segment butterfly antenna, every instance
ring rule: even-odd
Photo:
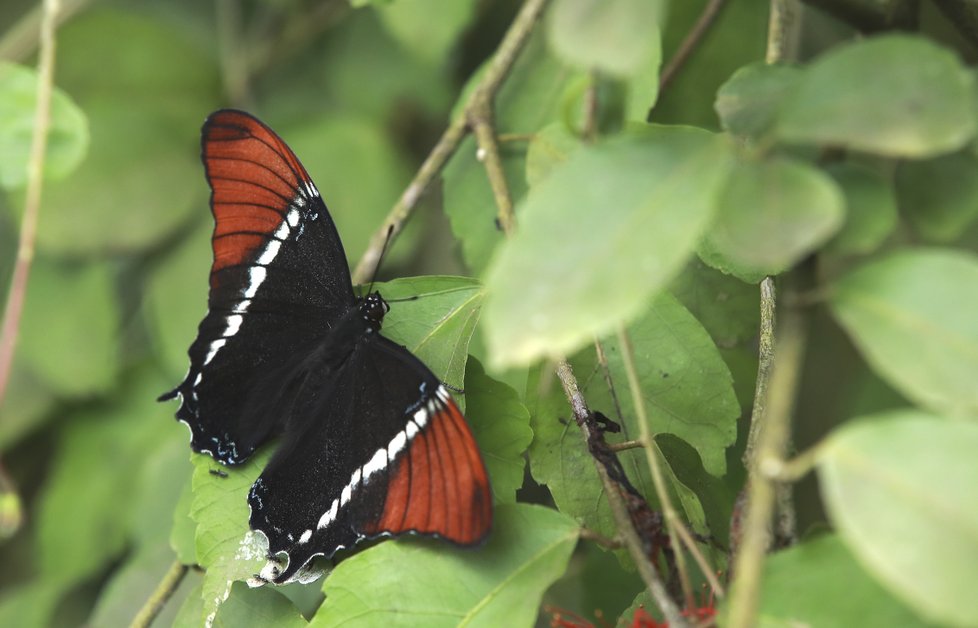
[[[367,295],[371,294],[381,265],[386,254],[390,246],[393,237],[394,225],[392,224],[388,226],[388,228],[383,247],[379,256],[377,263],[373,269],[373,273],[366,292]]]

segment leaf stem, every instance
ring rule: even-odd
[[[148,628],[159,614],[166,603],[176,590],[187,572],[188,567],[179,561],[174,561],[150,597],[139,611],[131,623],[130,628]]]
[[[399,234],[423,193],[457,150],[465,136],[471,129],[472,119],[484,120],[488,126],[482,132],[494,132],[491,126],[491,117],[485,117],[485,107],[490,106],[503,81],[507,78],[518,56],[533,30],[548,0],[527,0],[504,36],[481,80],[469,97],[462,114],[452,121],[413,179],[372,238],[353,273],[354,283],[362,283],[373,275],[389,236],[391,240]],[[480,144],[487,153],[491,150]]]
[[[40,25],[40,49],[34,126],[30,156],[27,166],[27,185],[24,211],[16,259],[0,331],[0,404],[2,404],[11,373],[18,333],[31,267],[35,252],[35,243],[42,188],[44,166],[50,122],[50,115],[56,47],[55,33],[60,5],[59,0],[44,0]]]
[[[634,355],[627,331],[623,325],[618,325],[617,336],[622,353],[622,359],[632,398],[632,402],[640,432],[639,440],[645,444],[644,450],[646,459],[656,492],[662,506],[670,542],[675,551],[676,561],[685,600],[686,608],[695,607],[695,602],[682,547],[678,540],[676,529],[679,518],[671,500],[659,462],[660,452],[649,428],[648,418],[635,365]]]

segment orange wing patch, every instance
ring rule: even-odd
[[[394,535],[409,531],[429,535],[435,535],[462,545],[473,545],[483,540],[489,532],[492,518],[492,503],[488,477],[475,441],[457,406],[450,400],[440,404],[438,411],[408,445],[407,450],[400,458],[390,480],[383,512],[379,520],[368,533],[372,534],[389,533]]]
[[[212,241],[214,254],[212,273],[227,267],[245,263],[268,241],[285,219],[289,206],[299,197],[308,197],[314,189],[307,173],[292,151],[268,128],[255,119],[235,111],[220,111],[210,117],[203,128],[202,157],[212,192],[211,204],[216,223]]]

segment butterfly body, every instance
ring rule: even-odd
[[[202,157],[211,187],[215,226],[208,312],[188,353],[192,364],[184,381],[160,399],[181,398],[176,417],[191,427],[191,447],[229,465],[241,463],[270,438],[279,436],[277,450],[249,493],[250,525],[268,539],[270,561],[258,578],[277,583],[305,579],[313,556],[329,556],[362,540],[410,532],[442,537],[461,545],[479,544],[487,535],[492,519],[491,494],[485,469],[470,429],[440,380],[415,356],[380,333],[388,305],[377,291],[358,299],[351,285],[345,253],[325,205],[298,159],[277,135],[248,113],[226,110],[211,115],[202,132]]]

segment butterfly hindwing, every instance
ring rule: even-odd
[[[493,512],[488,478],[473,437],[458,408],[432,373],[404,348],[380,336],[367,336],[356,346],[338,379],[321,403],[303,402],[308,416],[297,420],[306,426],[288,435],[250,493],[251,526],[268,536],[271,556],[283,552],[289,556],[285,570],[273,563],[261,575],[269,581],[287,582],[316,555],[328,556],[363,539],[411,532],[438,536],[466,546],[480,542],[488,532]],[[302,395],[315,397],[323,391],[309,389]],[[316,428],[328,424],[329,430]]]

